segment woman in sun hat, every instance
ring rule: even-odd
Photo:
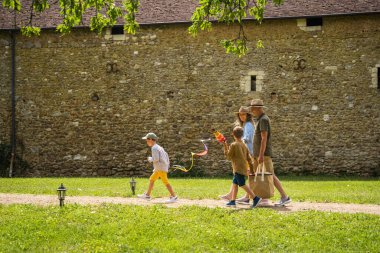
[[[241,106],[238,112],[235,113],[237,117],[237,119],[235,123],[236,126],[239,126],[243,128],[244,132],[243,138],[242,139],[247,146],[248,149],[251,155],[253,155],[253,138],[255,130],[254,128],[253,119],[249,108],[247,107]]]

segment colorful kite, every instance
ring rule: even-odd
[[[212,131],[214,135],[218,142],[223,143],[227,140],[226,139],[223,134],[218,131],[214,129],[212,129]]]
[[[209,139],[205,140],[201,140],[204,146],[204,150],[198,153],[195,153],[191,152],[191,167],[190,165],[189,169],[185,169],[187,168],[181,165],[172,165],[173,171],[180,170],[184,172],[188,172],[189,171],[193,168],[194,162],[194,157],[198,157],[205,156],[208,152],[208,148],[205,142],[209,141],[212,139]]]

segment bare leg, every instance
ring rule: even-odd
[[[227,194],[225,194],[231,198],[233,194],[233,185],[232,185],[229,193]],[[247,192],[245,195],[245,198],[249,198],[249,194]],[[237,197],[236,195],[235,198]]]
[[[231,199],[233,192],[233,183],[230,188],[230,190],[225,196],[229,197]]]
[[[148,189],[146,193],[149,197],[150,196],[153,189],[154,183],[154,181],[149,181],[149,185]]]
[[[246,192],[245,197],[246,198],[248,198],[248,200],[250,196],[249,193]],[[250,174],[250,170],[248,168],[247,172],[248,176]],[[249,185],[245,185],[249,188],[250,188]],[[249,182],[249,177],[248,180]]]
[[[256,197],[254,196],[256,196],[250,188],[246,185],[240,187],[245,190],[247,194],[245,195],[249,197],[250,195],[252,199]]]
[[[233,183],[231,189],[232,187],[232,193],[231,200],[234,201],[236,200],[236,198],[238,190],[238,185],[234,184]]]
[[[286,198],[288,197],[285,192],[280,181],[275,174],[274,176],[273,174],[273,179],[274,185],[281,195],[281,198]]]
[[[174,191],[173,190],[172,186],[169,184],[167,184],[166,187],[169,192],[173,198],[174,197],[176,196],[176,195]]]

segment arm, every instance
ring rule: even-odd
[[[249,174],[252,174],[253,176],[254,172],[254,168],[252,156],[248,153],[250,152],[247,152],[247,160],[249,167]]]
[[[152,147],[152,162],[158,162],[160,159],[159,151],[157,149],[153,149]]]
[[[262,131],[261,134],[261,143],[259,155],[258,159],[259,163],[262,163],[264,160],[264,154],[266,149],[267,139],[268,132],[266,131]]]
[[[224,153],[227,159],[230,160],[231,160],[232,155],[233,151],[233,147],[232,149],[231,146],[229,146],[227,142],[222,143],[224,144]]]
[[[244,143],[251,143],[253,142],[254,130],[253,125],[250,123],[246,123],[244,129],[244,135],[242,139],[243,139]]]

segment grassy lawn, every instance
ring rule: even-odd
[[[281,213],[271,209],[235,210],[220,208],[207,208],[192,206],[172,208],[159,205],[151,206],[141,206],[104,204],[97,206],[66,205],[63,209],[56,206],[41,207],[32,205],[0,205],[0,253],[4,252],[259,252],[378,252],[380,237],[380,215],[333,213],[312,211]],[[284,188],[295,201],[303,201],[380,204],[380,179],[341,178],[331,177],[289,177],[281,177]],[[117,196],[130,197],[129,178],[0,178],[0,193],[11,193],[54,194],[62,181],[68,189],[68,196]],[[228,190],[231,182],[231,178],[169,178],[179,197],[193,199],[216,198]],[[166,196],[167,192],[161,182],[157,182],[153,196]],[[141,193],[147,188],[148,178],[139,178],[137,182],[137,192]]]
[[[375,215],[327,213],[312,211],[284,214],[268,209],[260,209],[239,211],[219,208],[214,209],[194,207],[169,208],[157,205],[153,207],[113,205],[88,206],[68,205],[61,209],[57,206],[45,207],[39,207],[31,205],[14,205],[8,206],[0,205],[0,252],[256,252],[260,251],[269,252],[378,252],[380,237],[380,217]]]
[[[361,203],[380,204],[380,181],[378,178],[370,179],[365,179],[350,177],[345,178],[324,176],[318,177],[312,176],[306,177],[282,176],[280,178],[285,189],[294,201],[328,202],[345,203]],[[130,178],[11,178],[0,178],[0,193],[56,194],[56,190],[62,181],[68,189],[67,195],[71,196],[114,196],[131,197],[131,192],[129,186]],[[231,178],[169,178],[174,189],[181,198],[195,199],[216,198],[220,195],[228,191],[231,183]],[[162,196],[168,196],[167,192],[161,181],[157,181],[154,189],[153,196],[157,197]],[[148,183],[148,178],[137,178],[137,193],[141,193],[146,190]],[[279,196],[277,192],[273,199],[278,199]]]

